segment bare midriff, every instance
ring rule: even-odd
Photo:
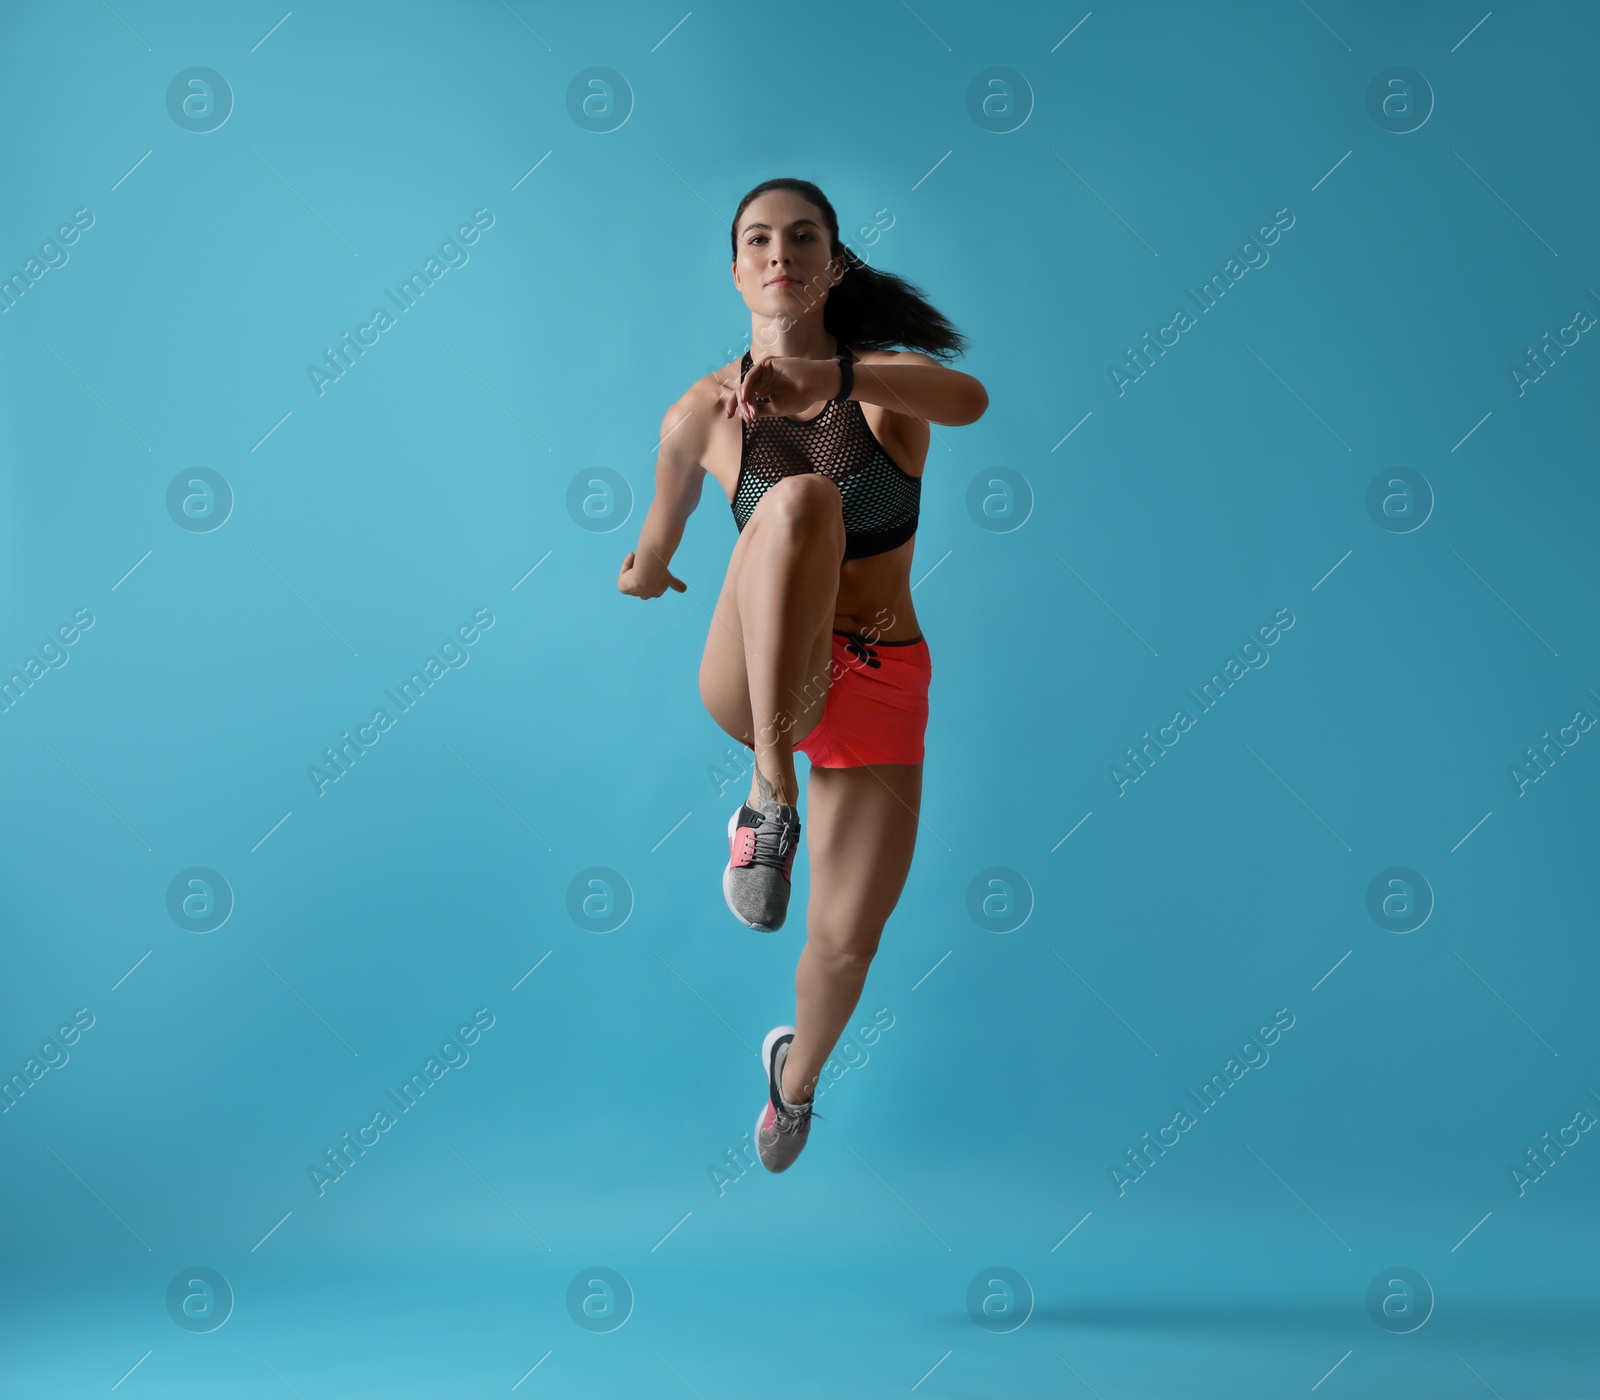
[[[834,629],[859,632],[871,639],[889,641],[908,640],[922,635],[912,605],[910,573],[915,540],[910,541],[884,554],[844,561],[841,567],[839,591],[836,601]]]

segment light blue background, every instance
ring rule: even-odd
[[[79,208],[94,225],[0,320],[4,551],[0,670],[9,675],[80,607],[96,622],[0,719],[4,793],[0,1072],[9,1077],[80,1007],[95,1024],[0,1120],[5,1191],[3,1389],[18,1396],[616,1396],[1098,1396],[1594,1394],[1598,1141],[1588,1133],[1520,1197],[1508,1169],[1600,1092],[1595,1003],[1597,733],[1520,793],[1508,770],[1598,691],[1594,330],[1520,395],[1511,372],[1543,335],[1600,309],[1589,6],[1388,4],[811,5],[320,5],[283,7],[74,2],[4,11],[0,271],[15,272]],[[791,173],[821,184],[856,250],[920,285],[966,334],[991,407],[975,426],[935,428],[913,576],[935,668],[919,851],[855,1018],[894,1023],[823,1097],[808,1152],[788,1175],[714,1180],[761,1107],[761,1036],[790,1018],[803,920],[768,938],[737,925],[720,899],[726,817],[743,789],[712,774],[727,743],[698,701],[697,663],[735,529],[713,482],[672,566],[693,591],[641,604],[614,589],[648,503],[661,414],[698,374],[739,354],[750,320],[728,274],[727,223],[748,187]],[[320,1197],[307,1170],[480,1007],[496,1019],[461,1064]],[[320,797],[306,771],[480,607],[495,621],[420,704]],[[1281,1007],[1296,1019],[1261,1065],[1120,1195],[1109,1171]],[[322,395],[307,372],[481,208],[495,220],[457,266]],[[1120,796],[1109,770],[1282,608],[1296,619],[1248,676]],[[1295,219],[1270,254],[1122,395],[1110,370],[1281,209]],[[1426,1276],[1437,1304],[1421,1330],[1395,1336],[1367,1315],[1368,1283],[1396,1265]],[[197,936],[167,915],[168,883],[195,865],[222,872],[237,902],[223,928]],[[168,1283],[195,1265],[222,1273],[236,1297],[226,1326],[194,1335],[167,1314]],[[1414,934],[1388,933],[1366,911],[1373,877],[1396,865],[1422,873],[1436,902]],[[1368,115],[1368,84],[1391,66],[1423,73],[1436,105],[1421,129],[1399,135]],[[165,506],[172,479],[203,466],[231,483],[232,517],[209,534],[180,530]],[[634,1298],[623,1328],[592,1334],[568,1315],[568,1283],[598,1265],[622,1274]],[[203,65],[233,87],[229,120],[199,135],[168,116],[171,79]],[[997,1335],[967,1315],[968,1284],[1000,1266],[1028,1280],[1032,1316]],[[625,877],[632,916],[604,935],[568,916],[569,883],[599,865]],[[1032,115],[1002,135],[968,115],[968,85],[995,65],[1024,75]],[[568,84],[598,65],[632,88],[629,120],[602,135],[568,115]],[[968,917],[973,877],[998,865],[1026,880],[1032,915],[1005,935]],[[1428,522],[1394,534],[1367,511],[1368,484],[1403,467],[1431,485]],[[600,534],[568,514],[569,484],[605,467],[628,482],[631,514]],[[969,485],[1004,467],[1026,479],[1032,515],[1002,534],[968,513]],[[854,231],[893,216],[870,250]]]

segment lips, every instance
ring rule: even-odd
[[[779,277],[766,284],[770,286],[798,285],[798,279],[787,277]]]

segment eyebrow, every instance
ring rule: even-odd
[[[799,219],[793,222],[789,227],[796,228],[806,224],[820,229],[821,225],[816,221],[808,217]],[[766,223],[754,222],[746,225],[742,232],[747,233],[754,230],[763,229],[771,231],[772,226]]]

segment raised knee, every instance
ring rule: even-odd
[[[765,513],[768,522],[790,532],[812,534],[837,533],[842,540],[844,531],[842,498],[838,486],[830,479],[817,473],[804,473],[782,479],[766,491],[757,506],[757,514]]]

